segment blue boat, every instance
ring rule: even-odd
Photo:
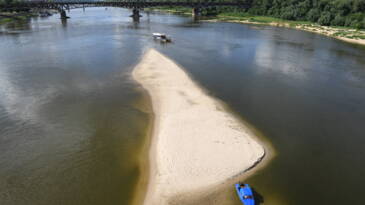
[[[238,195],[241,201],[244,205],[255,205],[255,202],[253,194],[251,187],[247,184],[243,184],[239,183],[240,184],[235,184],[235,187]]]

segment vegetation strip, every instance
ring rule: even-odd
[[[356,16],[361,16],[363,23],[355,18],[355,22],[358,23],[346,24],[347,25],[357,26],[353,27],[336,26],[332,25],[326,25],[318,19],[316,22],[312,22],[304,18],[300,19],[291,20],[270,16],[256,15],[252,13],[266,13],[261,10],[258,10],[255,6],[247,10],[240,10],[233,8],[229,7],[225,7],[225,8],[213,10],[217,13],[211,13],[211,10],[203,11],[202,14],[202,19],[208,21],[222,21],[240,23],[258,24],[293,28],[316,33],[332,37],[349,42],[359,44],[365,45],[365,30],[362,28],[365,28],[365,15],[361,14]],[[156,10],[179,14],[191,14],[191,9],[184,8],[180,7],[158,7],[151,10]],[[352,19],[352,14],[349,14],[349,19]],[[309,10],[307,15],[312,15]],[[365,3],[364,8],[360,7],[365,11]],[[285,18],[285,15],[281,16]],[[351,20],[347,20],[348,22]]]

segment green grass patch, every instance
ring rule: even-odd
[[[163,11],[172,13],[185,14],[190,14],[192,13],[192,9],[191,8],[181,7],[170,7],[167,6],[163,7],[155,7],[147,9],[146,8],[147,12],[149,10],[153,10],[151,11],[156,10]]]
[[[353,35],[352,37],[356,39],[360,39],[365,40],[365,35]]]
[[[291,27],[295,27],[299,25],[309,25],[310,23],[311,22],[303,21],[293,21],[285,20],[278,18],[267,16],[257,16],[244,12],[222,12],[224,13],[219,13],[217,16],[218,19],[223,20],[232,20],[247,21],[255,23],[259,23],[268,24],[272,23],[287,24]]]
[[[347,35],[349,33],[346,32],[340,31],[333,34],[335,36],[343,37]]]
[[[10,22],[14,20],[11,18],[0,18],[0,24],[2,24],[9,23]]]
[[[9,23],[15,21],[21,21],[28,20],[29,18],[38,16],[38,14],[34,12],[18,12],[20,13],[12,12],[0,12],[0,24],[4,24]]]

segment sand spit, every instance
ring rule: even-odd
[[[249,169],[263,158],[266,150],[258,143],[250,130],[242,124],[242,122],[226,111],[221,102],[209,96],[175,63],[152,48],[146,52],[142,60],[134,69],[133,76],[148,92],[151,96],[154,114],[154,124],[150,155],[151,160],[149,185],[144,205],[161,205],[168,204],[182,194],[186,196],[219,184]]]

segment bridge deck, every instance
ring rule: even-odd
[[[142,8],[164,6],[179,6],[197,8],[201,7],[224,6],[231,6],[242,7],[246,8],[250,6],[248,2],[242,1],[223,2],[205,1],[200,2],[184,1],[140,1],[136,0],[128,1],[91,1],[83,0],[81,1],[52,1],[54,2],[46,1],[29,1],[19,2],[13,3],[9,5],[3,5],[0,9],[21,8],[50,8],[50,9],[62,7],[64,6],[79,5],[110,7],[114,7],[137,8]]]

